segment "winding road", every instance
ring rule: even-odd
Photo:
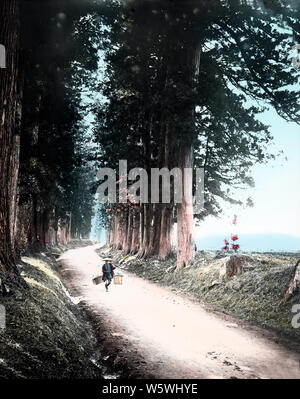
[[[96,286],[92,284],[92,278],[100,273],[102,262],[96,251],[101,245],[96,245],[67,251],[60,258],[61,270],[64,281],[72,296],[83,303],[98,330],[104,362],[111,360],[112,364],[127,367],[132,378],[193,378],[197,379],[208,378],[236,378],[240,379],[259,378],[300,378],[300,353],[288,349],[262,330],[235,319],[212,312],[196,301],[175,293],[170,289],[151,283],[122,270],[123,278],[123,285],[111,285],[108,293],[103,284]]]

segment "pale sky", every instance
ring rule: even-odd
[[[293,123],[287,123],[275,113],[276,112],[271,110],[261,115],[260,119],[267,124],[271,126],[271,132],[274,137],[274,145],[272,146],[276,152],[280,150],[284,150],[284,155],[266,165],[258,165],[253,168],[252,173],[255,183],[255,188],[249,188],[245,192],[237,191],[237,198],[250,196],[254,202],[254,207],[244,209],[239,206],[235,206],[224,204],[224,214],[218,219],[213,217],[209,217],[198,227],[196,227],[196,237],[219,234],[223,234],[227,236],[231,233],[249,234],[256,233],[277,233],[300,236],[300,126]],[[232,223],[234,213],[238,216],[238,222],[234,230]],[[287,157],[287,161],[283,158]]]

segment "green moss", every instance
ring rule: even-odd
[[[1,303],[6,307],[6,330],[0,330],[0,377],[5,378],[101,378],[102,371],[95,361],[100,357],[92,330],[85,318],[84,313],[70,301],[67,292],[55,270],[55,264],[47,258],[35,256],[23,258],[22,274],[30,289],[22,293],[22,301],[12,297],[2,298]]]

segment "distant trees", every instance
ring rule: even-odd
[[[20,248],[26,248],[30,245],[36,248],[55,243],[59,240],[67,241],[71,237],[87,237],[90,229],[93,201],[92,165],[89,161],[90,155],[85,147],[86,135],[83,119],[86,113],[81,96],[81,91],[89,74],[98,67],[95,46],[88,39],[86,19],[89,12],[93,12],[92,2],[85,2],[81,5],[74,1],[56,1],[42,3],[24,3],[22,9],[22,41],[24,76],[24,89],[21,143],[21,159],[19,184],[20,210],[18,221],[18,240]]]
[[[87,237],[90,230],[94,196],[93,165],[89,160],[91,156],[86,147],[86,133],[83,121],[86,112],[81,100],[81,86],[85,84],[87,77],[97,66],[96,47],[89,40],[88,25],[79,22],[94,10],[93,2],[78,2],[63,0],[48,0],[43,2],[10,0],[1,1],[0,10],[1,25],[0,30],[0,43],[5,46],[7,55],[6,69],[0,69],[0,109],[1,115],[0,134],[0,275],[2,290],[20,279],[16,264],[19,253],[29,247],[37,249],[59,242],[67,242],[72,236],[78,238]]]
[[[288,6],[280,1],[251,3],[243,1],[205,2],[199,0],[168,2],[131,0],[120,6],[118,17],[106,22],[109,26],[110,45],[106,52],[106,79],[102,86],[102,93],[108,99],[98,108],[95,135],[101,149],[99,159],[101,165],[117,169],[118,159],[128,159],[128,168],[143,167],[149,172],[152,167],[179,167],[184,174],[184,168],[196,166],[205,168],[205,209],[195,218],[201,220],[205,215],[219,212],[218,197],[234,202],[229,188],[253,183],[248,170],[253,164],[267,161],[272,155],[268,154],[267,147],[272,138],[266,125],[256,118],[266,104],[273,106],[281,116],[287,120],[299,122],[298,92],[290,88],[296,83],[299,73],[290,67],[289,52],[299,26],[298,19],[299,11],[295,3],[291,1]],[[103,207],[103,212],[109,231],[109,245],[122,250],[126,253],[137,253],[142,257],[157,255],[165,258],[170,252],[170,233],[173,224],[177,220],[178,240],[177,268],[188,266],[193,261],[194,253],[193,229],[194,223],[193,212],[184,201],[180,204],[133,204],[129,201],[125,204],[109,204]],[[280,27],[290,28],[290,34],[285,33]]]

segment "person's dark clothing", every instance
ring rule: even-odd
[[[102,270],[102,280],[107,283],[105,283],[106,290],[108,290],[108,287],[111,283],[112,279],[114,276],[114,271],[112,271],[116,268],[110,263],[107,262],[103,265]]]

